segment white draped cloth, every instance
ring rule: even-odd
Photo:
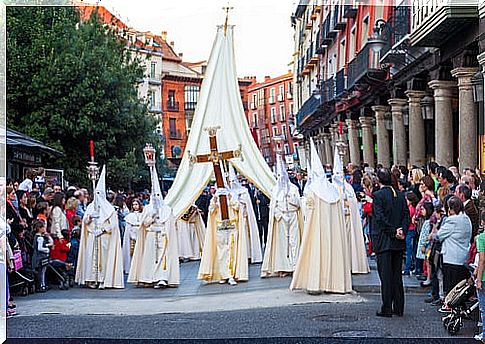
[[[125,218],[126,224],[123,242],[122,248],[123,256],[123,267],[124,273],[128,274],[130,270],[132,257],[133,255],[137,237],[139,229],[141,222],[141,212],[130,212]]]
[[[201,259],[205,234],[205,226],[200,212],[197,209],[191,213],[188,219],[181,218],[177,220],[177,228],[179,257],[184,259],[197,260]]]
[[[210,127],[221,127],[217,132],[218,151],[232,151],[240,148],[243,159],[231,159],[237,169],[260,190],[269,196],[274,185],[275,181],[271,170],[264,159],[251,134],[241,99],[236,69],[233,37],[234,27],[230,25],[226,29],[222,26],[218,27],[216,36],[200,91],[200,95],[194,115],[191,130],[176,178],[166,197],[166,201],[172,208],[177,219],[194,203],[213,175],[213,166],[209,163],[190,163],[190,155],[201,155],[210,153],[208,132],[204,129]]]

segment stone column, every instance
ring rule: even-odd
[[[407,101],[404,99],[393,98],[388,100],[388,102],[391,107],[392,122],[393,136],[393,163],[396,165],[402,165],[406,166],[407,162],[407,156],[406,137],[405,128],[403,120],[403,109]]]
[[[316,137],[315,142],[317,150],[319,154],[319,157],[323,165],[324,164],[326,163],[326,158],[324,150],[323,139],[323,137],[319,133]]]
[[[333,157],[336,146],[335,146],[338,139],[338,124],[334,123],[332,123],[330,127],[331,146],[331,150],[332,156]],[[333,161],[332,162],[333,164]]]
[[[327,158],[327,163],[333,165],[333,155],[331,145],[332,145],[331,140],[331,134],[327,133],[325,133],[324,134],[323,133],[325,150]]]
[[[388,106],[377,105],[372,107],[372,109],[375,113],[376,121],[377,145],[377,163],[387,168],[391,167],[390,166],[390,152],[388,131],[385,126],[385,115],[389,110]]]
[[[363,145],[363,162],[369,164],[370,167],[375,167],[374,150],[373,126],[373,119],[370,117],[364,117],[366,116],[358,118],[361,124],[362,129]]]
[[[351,163],[355,165],[360,166],[361,160],[360,155],[360,151],[358,135],[358,122],[354,120],[348,119],[345,121],[348,128],[349,137],[349,141],[350,163]]]
[[[453,81],[434,80],[429,82],[429,87],[434,91],[435,107],[435,155],[437,163],[446,167],[449,167],[453,165],[453,134],[452,111],[452,101],[454,90],[457,84]]]
[[[452,75],[458,79],[459,99],[459,169],[461,172],[465,168],[470,168],[474,169],[478,163],[478,152],[476,108],[473,96],[473,88],[471,80],[474,75],[478,72],[478,68],[457,68],[451,71]]]
[[[424,120],[422,116],[420,101],[425,95],[425,91],[408,90],[405,93],[408,98],[409,108],[409,156],[410,164],[418,166],[422,166],[426,163],[425,131]]]

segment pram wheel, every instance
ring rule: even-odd
[[[447,329],[450,335],[454,335],[458,333],[460,330],[462,326],[462,322],[460,318],[458,318],[448,324]]]
[[[450,323],[453,319],[453,314],[451,314],[447,315],[448,316],[442,318],[443,326],[447,329]]]

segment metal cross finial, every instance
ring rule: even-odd
[[[228,5],[222,8],[226,13],[226,15],[224,27],[224,32],[226,35],[228,25],[228,21],[229,11],[234,9],[234,7],[230,6],[230,2],[228,1]]]

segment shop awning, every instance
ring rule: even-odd
[[[61,156],[64,154],[57,150],[52,148],[45,145],[40,141],[34,139],[26,135],[11,129],[6,128],[6,142],[7,146],[18,146],[38,150],[44,153],[51,155],[57,156]]]

